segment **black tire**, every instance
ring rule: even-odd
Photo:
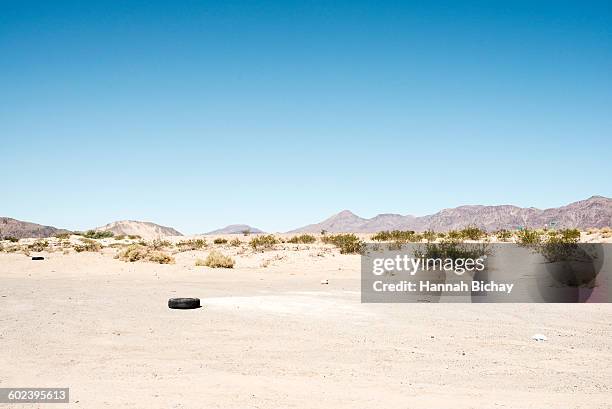
[[[172,298],[168,300],[168,307],[172,309],[195,309],[201,307],[199,298]]]
[[[33,256],[31,259],[35,261],[44,260],[44,257],[40,256]]]

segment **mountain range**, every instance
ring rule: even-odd
[[[69,231],[51,226],[47,226],[18,220],[6,217],[0,217],[0,239],[6,237],[24,238],[28,237],[37,238],[48,237],[63,233],[68,233]]]
[[[370,233],[386,230],[406,230],[423,231],[427,230],[444,231],[459,229],[471,225],[490,231],[504,229],[553,227],[558,228],[578,228],[582,229],[593,228],[612,227],[612,199],[601,196],[594,196],[588,199],[572,203],[562,207],[546,209],[525,208],[509,205],[490,206],[470,205],[441,210],[435,214],[417,217],[411,215],[389,214],[380,214],[371,218],[362,218],[347,210],[341,212],[319,223],[312,224],[287,232],[290,233],[318,233],[324,230],[331,233],[345,232]],[[110,231],[118,235],[138,235],[146,239],[164,236],[183,236],[180,232],[172,228],[148,222],[125,220],[110,223],[94,229]],[[68,232],[68,230],[26,222],[6,217],[0,217],[0,237],[14,237],[18,238],[35,237],[47,237]],[[231,225],[220,229],[212,231],[206,234],[238,234],[248,230],[252,233],[264,233],[260,230],[247,225]]]
[[[442,210],[434,214],[418,217],[410,215],[390,214],[381,214],[369,219],[360,217],[347,210],[341,212],[319,223],[309,225],[293,230],[287,233],[318,233],[324,230],[330,232],[361,232],[366,233],[387,230],[406,230],[423,231],[427,230],[444,231],[460,229],[469,225],[473,225],[489,231],[494,231],[500,229],[515,229],[520,227],[533,228],[538,228],[546,226],[560,228],[598,228],[612,226],[612,199],[600,196],[594,196],[588,199],[572,203],[561,207],[542,210],[534,208],[522,208],[510,205],[489,206],[471,205]]]

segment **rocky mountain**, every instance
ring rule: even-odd
[[[382,214],[369,219],[364,219],[346,210],[325,220],[321,223],[313,224],[294,230],[288,233],[317,232],[324,230],[331,232],[375,232],[394,229],[422,231],[426,230],[445,231],[462,228],[469,225],[474,225],[489,231],[501,229],[515,229],[519,227],[538,228],[546,226],[553,226],[557,228],[598,228],[612,226],[612,199],[600,196],[594,196],[588,199],[560,207],[542,210],[534,208],[522,208],[510,205],[488,206],[476,205],[462,206],[455,208],[442,210],[432,215],[417,217],[409,215],[405,216],[396,214]]]
[[[324,230],[330,232],[345,232],[364,231],[363,226],[370,220],[359,217],[348,210],[345,210],[319,223],[308,225],[298,229],[287,232],[290,233],[319,233]],[[353,230],[357,228],[360,230]]]
[[[94,229],[100,231],[110,231],[117,235],[137,235],[145,239],[151,239],[164,236],[182,236],[182,233],[170,227],[163,226],[150,222],[126,220],[124,221],[116,221]]]
[[[18,220],[6,217],[0,217],[0,238],[5,237],[28,238],[41,238],[55,236],[53,235],[70,232],[68,230],[60,229],[55,227],[42,225]]]
[[[205,234],[211,235],[234,234],[241,234],[248,230],[251,233],[255,234],[260,233],[265,233],[261,230],[244,224],[235,224],[233,225],[229,225],[223,228],[211,231]]]

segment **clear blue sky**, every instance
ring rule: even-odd
[[[269,231],[282,231],[317,221],[346,208],[367,218],[383,212],[421,215],[464,204],[514,204],[522,206],[554,207],[595,195],[612,196],[612,8],[609,2],[574,1],[323,2],[187,1],[178,2],[0,1],[0,158],[2,165],[0,215],[80,230],[120,219],[150,220],[189,233],[199,233],[231,223],[247,223]]]

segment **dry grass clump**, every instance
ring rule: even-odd
[[[150,242],[145,244],[148,248],[149,247],[154,250],[162,250],[169,247],[172,247],[172,243],[170,241],[159,239],[155,239]]]
[[[227,256],[216,250],[212,250],[208,256],[205,260],[197,259],[195,265],[198,266],[205,266],[213,268],[234,268],[235,261],[231,257]]]
[[[180,252],[195,250],[199,250],[205,248],[207,245],[206,240],[202,239],[191,239],[189,240],[184,240],[177,243],[176,246]]]
[[[40,240],[36,240],[34,243],[27,245],[27,249],[34,252],[41,252],[49,248],[49,242],[46,240],[38,239]]]
[[[365,243],[358,238],[355,234],[335,234],[337,235],[323,236],[322,241],[327,244],[332,244],[339,248],[341,254],[361,254],[364,250]]]
[[[223,238],[218,238],[214,239],[213,243],[216,244],[225,244],[229,241],[227,239]]]
[[[294,236],[288,240],[288,243],[297,244],[310,244],[316,242],[316,238],[314,236],[307,234],[303,234],[298,236]]]
[[[86,238],[80,238],[81,244],[75,244],[73,247],[75,251],[79,253],[82,252],[96,252],[100,251],[102,247],[99,243],[94,240]]]
[[[232,239],[229,243],[229,245],[233,247],[237,247],[241,246],[242,242],[240,239],[236,238],[234,239]]]
[[[264,250],[273,249],[274,245],[279,243],[279,240],[273,235],[264,235],[251,239],[250,243],[251,247],[255,250]]]
[[[160,264],[173,264],[176,260],[166,253],[138,244],[133,244],[118,252],[115,258],[128,262],[143,261],[148,261]]]

